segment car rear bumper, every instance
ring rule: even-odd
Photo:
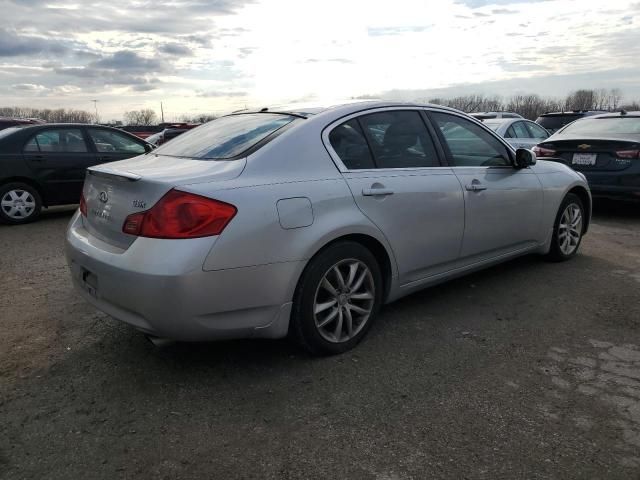
[[[600,196],[631,198],[640,199],[640,165],[621,171],[615,172],[582,172],[587,179],[591,190],[592,196],[596,197]]]
[[[216,239],[210,238],[187,240],[163,240],[139,238],[126,250],[117,250],[101,242],[84,229],[81,218],[76,213],[67,230],[65,250],[74,285],[86,300],[100,310],[148,334],[183,341],[201,341],[251,337],[278,338],[286,335],[295,282],[304,267],[303,262],[289,262],[213,271],[203,271],[202,265]]]

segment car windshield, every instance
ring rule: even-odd
[[[19,130],[20,130],[20,127],[11,127],[4,129],[0,130],[0,138],[2,138],[6,137]]]
[[[609,117],[584,119],[576,122],[568,126],[561,134],[579,134],[600,135],[604,134],[625,135],[640,135],[640,117],[624,117]]]
[[[294,121],[296,117],[284,114],[258,113],[251,114],[241,114],[225,116],[212,121],[194,129],[163,145],[154,152],[161,155],[202,159],[227,159],[238,156],[281,128]]]

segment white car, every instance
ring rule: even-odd
[[[525,119],[492,119],[483,121],[484,124],[506,140],[510,144],[515,148],[522,148],[531,149],[538,144],[546,140],[551,135],[548,131],[536,123]]]

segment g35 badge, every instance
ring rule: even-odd
[[[139,208],[143,209],[146,208],[146,202],[141,200],[133,200],[133,207],[135,208]]]

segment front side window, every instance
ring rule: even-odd
[[[427,129],[418,111],[388,111],[370,114],[359,117],[359,121],[370,142],[371,148],[378,168],[412,168],[440,166],[436,151]]]
[[[138,154],[142,154],[146,152],[144,146],[140,143],[132,139],[125,135],[120,133],[102,129],[96,129],[90,128],[89,132],[97,150],[100,153],[115,153]]]
[[[53,153],[83,153],[88,152],[87,146],[84,140],[81,129],[72,129],[62,128],[60,129],[53,129],[41,131],[33,137],[25,144],[24,151],[30,152]]]
[[[376,168],[368,145],[357,119],[352,119],[333,129],[329,136],[329,140],[333,148],[345,166],[351,170]]]
[[[229,159],[242,154],[278,130],[294,121],[298,118],[287,114],[258,113],[252,114],[240,114],[221,117],[189,131],[156,149],[154,153],[162,155],[200,159]]]
[[[450,154],[450,160],[453,166],[512,166],[508,150],[498,139],[473,122],[458,116],[444,113],[431,112],[430,114],[441,133]]]

